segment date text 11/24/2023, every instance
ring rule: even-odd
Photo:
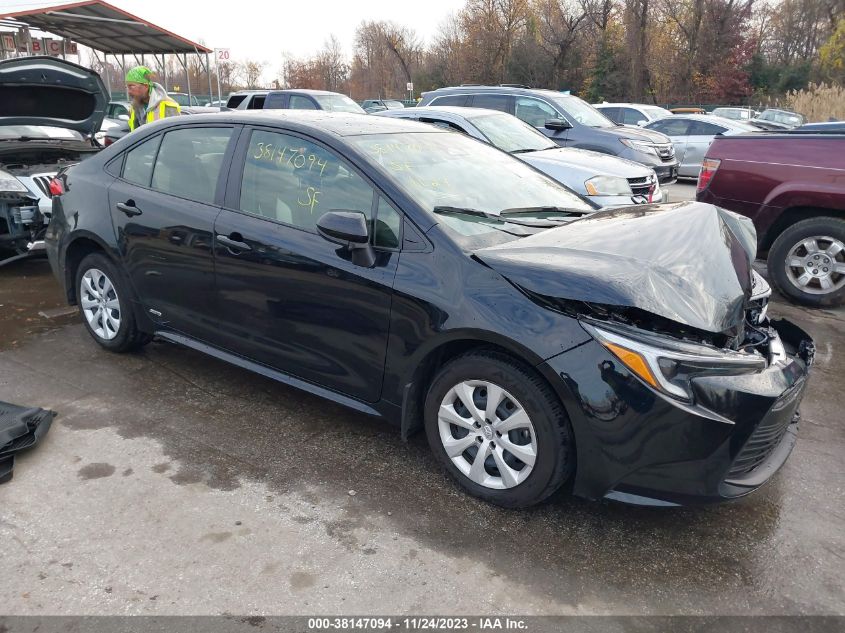
[[[497,617],[480,617],[476,618],[419,616],[421,617],[392,618],[386,617],[362,617],[308,618],[308,631],[335,630],[360,631],[398,630],[417,631],[452,631],[457,630],[490,631],[506,630],[519,631],[528,631],[528,626],[525,620],[519,618]]]

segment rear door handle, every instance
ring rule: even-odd
[[[232,238],[228,236],[222,235],[217,235],[216,238],[219,243],[225,246],[230,249],[241,251],[252,251],[251,247],[247,243]]]
[[[117,203],[115,207],[129,217],[137,216],[142,214],[142,211],[135,206],[134,202],[128,200],[127,203]]]

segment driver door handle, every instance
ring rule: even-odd
[[[142,211],[135,206],[134,202],[130,200],[125,203],[117,203],[115,207],[129,217],[137,216],[142,214]]]
[[[252,251],[251,247],[245,242],[234,239],[228,236],[222,235],[217,235],[216,237],[218,242],[223,245],[230,249],[241,251]]]

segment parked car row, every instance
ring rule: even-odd
[[[419,121],[462,133],[490,144],[521,159],[591,201],[598,207],[611,207],[664,202],[664,195],[654,170],[639,163],[587,150],[561,147],[529,125],[508,114],[484,109],[430,106],[380,112],[376,115]]]

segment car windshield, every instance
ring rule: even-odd
[[[506,152],[528,152],[556,148],[558,146],[537,130],[513,116],[506,114],[492,114],[470,118],[471,122],[485,137],[492,145]]]
[[[366,113],[358,104],[348,97],[341,95],[313,95],[323,110],[333,112]]]
[[[0,126],[0,140],[13,140],[22,138],[79,141],[84,140],[83,136],[78,132],[64,128],[47,126],[13,125],[11,126]]]
[[[520,220],[544,220],[548,218],[549,208],[588,212],[594,209],[573,192],[522,162],[486,144],[460,134],[433,132],[415,132],[398,134],[380,134],[349,137],[349,142],[387,173],[393,181],[421,206],[430,212],[448,207],[449,213],[438,215],[438,220],[458,236],[481,236],[496,233],[505,241],[536,232],[523,226],[511,225],[496,218],[484,218],[481,214],[499,215],[504,211],[527,210],[519,214]]]
[[[551,98],[564,112],[568,117],[588,127],[603,128],[616,127],[616,124],[594,107],[577,97],[573,96],[560,95]]]
[[[383,105],[390,109],[404,109],[404,105],[402,102],[393,100],[383,101]]]
[[[774,110],[767,110],[762,113],[760,119],[788,125],[799,125],[803,122],[801,116],[797,114]]]

